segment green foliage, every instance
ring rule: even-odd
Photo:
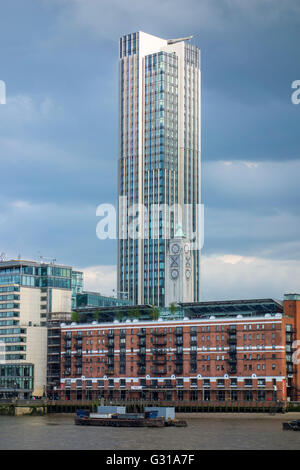
[[[151,314],[153,321],[158,320],[158,319],[160,315],[159,310],[156,306],[152,305],[151,308]]]
[[[93,315],[95,321],[96,320],[98,322],[100,318],[100,312],[98,308],[97,311],[96,309]]]
[[[140,308],[136,308],[133,313],[134,313],[134,317],[137,319],[141,318],[142,315],[140,310],[138,309]]]
[[[123,319],[123,313],[120,311],[118,311],[116,315],[116,318],[119,319],[117,320],[121,322]]]
[[[134,311],[133,310],[129,310],[128,314],[128,318],[131,320],[133,320],[134,316]]]
[[[172,320],[173,319],[175,318],[175,313],[176,315],[177,308],[174,303],[171,303],[169,308]]]
[[[72,314],[72,322],[74,322],[79,323],[80,321],[80,314],[77,312],[73,311]]]

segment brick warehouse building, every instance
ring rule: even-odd
[[[189,401],[194,402],[223,401],[270,402],[300,399],[299,366],[293,362],[293,342],[299,338],[300,306],[300,295],[286,295],[283,303],[268,299],[245,301],[206,302],[180,305],[185,314],[184,319],[147,321],[132,320],[98,323],[61,325],[61,397],[69,400],[109,398],[113,400],[142,399],[152,401],[161,400],[177,402]]]

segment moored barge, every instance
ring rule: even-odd
[[[142,414],[130,413],[115,413],[109,414],[91,413],[87,410],[78,410],[75,419],[75,425],[90,426],[99,426],[122,427],[155,427],[176,426],[180,427],[187,426],[186,421],[174,419],[167,419],[163,416],[157,416],[158,411],[146,411]]]
[[[283,427],[283,430],[287,430],[300,431],[300,420],[293,420],[291,421],[282,423]]]
[[[87,417],[75,417],[75,425],[96,426],[124,427],[165,427],[165,421],[163,417],[155,418],[131,418],[133,417],[125,418],[119,418],[118,416],[106,417],[108,418],[100,417],[93,417],[95,418]]]

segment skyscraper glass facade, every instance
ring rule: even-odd
[[[119,206],[119,214],[122,225],[126,227],[121,236],[119,231],[118,285],[119,295],[123,295],[136,304],[146,304],[165,305],[165,258],[169,241],[174,235],[175,227],[175,212],[171,210],[166,218],[162,207],[177,204],[200,204],[200,50],[183,40],[175,43],[144,33],[139,32],[123,36],[120,40],[120,132],[119,155],[119,195],[127,198],[127,209],[134,204],[142,205],[147,209],[141,221],[144,231],[144,237],[140,238],[135,234],[130,234],[128,228],[132,220],[123,207]],[[199,252],[195,252],[194,300],[199,300]],[[191,213],[193,227],[195,226],[196,210]],[[152,204],[160,206],[156,212],[151,210]]]

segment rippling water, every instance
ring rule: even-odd
[[[273,450],[289,450],[300,449],[300,432],[282,431],[282,422],[294,418],[283,415],[272,417],[259,416],[243,417],[232,415],[224,417],[210,416],[188,419],[188,428],[135,428],[83,427],[74,425],[74,415],[49,415],[38,417],[20,417],[0,416],[0,449],[26,449],[45,450],[49,449],[112,450],[212,450],[216,449],[225,450],[244,449]]]

